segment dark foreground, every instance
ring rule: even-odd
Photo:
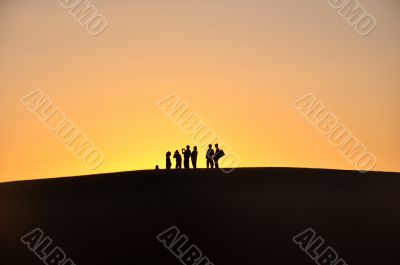
[[[292,241],[293,237],[308,228],[312,228],[350,265],[400,265],[400,174],[371,172],[366,174],[348,171],[272,168],[261,169],[238,169],[227,175],[219,171],[200,170],[180,171],[141,171],[82,177],[0,184],[0,265],[39,265],[44,263],[20,241],[20,237],[38,227],[53,240],[53,245],[43,251],[45,253],[57,246],[63,249],[68,257],[78,265],[118,265],[127,264],[150,265],[178,265],[182,263],[157,240],[157,235],[173,225],[188,237],[188,244],[194,244],[216,265],[224,264],[259,265],[311,265],[316,263]]]

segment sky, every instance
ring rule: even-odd
[[[325,0],[318,1],[260,0],[241,1],[213,0],[198,1],[124,0],[91,0],[90,3],[108,20],[108,26],[100,35],[93,36],[56,0],[3,0],[0,4],[0,147],[0,182],[146,169],[154,169],[156,164],[164,168],[166,152],[198,143],[159,107],[158,103],[173,93],[214,132],[224,144],[224,148],[236,153],[241,167],[307,167],[314,168],[357,169],[329,141],[327,136],[323,134],[293,106],[293,102],[311,92],[376,158],[374,170],[400,172],[400,107],[400,33],[400,3],[396,0],[362,0],[358,1],[376,19],[377,27],[367,36],[362,36]],[[104,161],[95,169],[90,169],[20,100],[36,90],[40,90],[58,108],[104,153]],[[198,167],[205,167],[205,151],[200,149]]]

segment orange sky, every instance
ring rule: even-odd
[[[325,1],[294,1],[284,0],[262,1],[160,1],[90,0],[107,19],[109,26],[100,36],[92,36],[55,0],[4,0],[0,5],[0,118],[0,182],[25,179],[42,178],[153,168],[158,164],[164,166],[165,153],[194,143],[191,137],[184,132],[157,107],[157,101],[175,92],[240,158],[240,167],[261,166],[314,167],[349,169],[356,169],[292,106],[292,102],[308,93],[312,93],[378,158],[375,170],[400,171],[400,108],[400,52],[399,17],[400,5],[397,0],[360,1],[377,20],[377,28],[369,37],[362,37]],[[88,170],[20,100],[35,89],[40,89],[104,152],[104,163],[95,170]],[[205,167],[204,153],[199,153],[199,167]]]

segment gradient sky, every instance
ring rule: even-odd
[[[324,0],[317,1],[273,0],[254,1],[210,0],[201,1],[161,0],[132,1],[124,0],[90,0],[109,21],[108,28],[98,37],[91,36],[56,0],[2,0],[0,4],[0,119],[0,182],[7,181],[154,168],[156,164],[164,166],[165,153],[194,142],[156,106],[157,101],[173,93],[178,94],[221,138],[239,156],[243,167],[264,166],[309,167],[355,169],[328,141],[324,136],[292,107],[293,101],[308,93],[312,93],[378,158],[375,170],[400,171],[400,74],[400,2],[396,0],[360,1],[377,20],[377,28],[369,37],[362,37]],[[41,89],[105,153],[105,161],[96,171],[89,170],[19,101],[22,97],[36,89]],[[202,152],[199,157],[199,166],[204,168],[205,162]]]

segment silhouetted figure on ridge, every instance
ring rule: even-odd
[[[198,155],[197,146],[193,146],[195,147],[192,149],[194,149],[191,154],[191,158],[193,167],[195,170],[197,167],[197,157]]]
[[[169,150],[166,154],[166,169],[171,169],[172,164],[171,161],[170,156],[171,158],[171,153]]]
[[[213,168],[214,166],[213,158],[214,154],[214,149],[213,151],[212,146],[213,145],[209,144],[209,148],[206,153],[206,158],[207,168]]]
[[[175,158],[176,162],[176,169],[181,169],[182,167],[182,159],[181,155],[177,149],[174,154],[173,158]]]
[[[191,146],[187,145],[186,149],[182,149],[182,151],[184,158],[184,167],[185,169],[189,169],[190,167],[190,160],[191,154],[190,147]]]
[[[220,150],[218,144],[215,144],[215,148],[216,148],[214,157],[213,158],[215,166],[215,168],[219,168],[219,165],[218,160],[226,154],[224,152],[221,148]]]

